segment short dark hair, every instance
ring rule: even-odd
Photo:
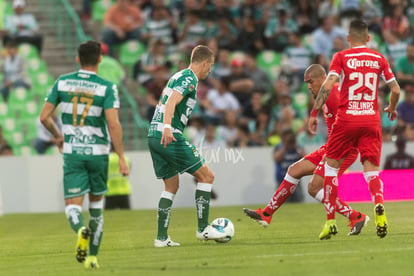
[[[80,44],[78,48],[78,55],[80,62],[81,66],[93,66],[98,64],[99,58],[101,55],[101,44],[98,42],[89,40]]]
[[[192,50],[191,57],[191,63],[195,63],[202,62],[206,60],[214,58],[215,55],[211,49],[206,46],[202,45],[198,45]]]
[[[349,34],[351,38],[351,39],[355,40],[359,42],[365,42],[367,38],[368,34],[368,26],[366,22],[361,19],[355,19],[351,21],[349,29]]]
[[[14,39],[9,40],[6,44],[6,48],[17,48],[18,46],[18,42]]]

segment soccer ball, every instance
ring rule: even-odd
[[[225,218],[217,218],[212,221],[211,226],[218,230],[219,231],[226,234],[226,237],[219,239],[215,240],[216,242],[223,243],[229,242],[233,238],[235,231],[234,225],[233,224],[229,219]]]

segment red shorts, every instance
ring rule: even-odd
[[[340,176],[354,163],[358,156],[358,150],[355,148],[353,148],[347,152],[343,161],[341,164],[341,165],[338,172],[338,177]],[[320,175],[320,176],[324,177],[324,165],[325,163],[322,159],[314,171],[314,174]]]
[[[317,150],[305,156],[304,158],[309,161],[313,163],[316,167],[313,173],[321,176],[324,177],[324,167],[325,161],[324,163],[323,158],[326,152],[326,144],[322,146]],[[357,159],[358,155],[358,151],[356,148],[352,148],[352,149],[348,151],[339,169],[338,176],[342,175],[344,171],[346,171],[354,162]]]
[[[331,134],[329,136],[327,144],[326,156],[332,159],[339,160],[345,156],[351,148],[357,148],[360,154],[360,160],[362,164],[366,159],[375,165],[379,167],[381,154],[382,140],[381,128],[376,125],[378,124],[373,124],[373,126],[347,126],[339,122],[335,122],[332,128]]]

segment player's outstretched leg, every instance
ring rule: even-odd
[[[332,235],[336,235],[338,232],[335,219],[331,219],[326,221],[320,234],[319,235],[319,239],[322,240],[330,239]]]
[[[157,239],[154,240],[154,246],[159,248],[163,247],[167,247],[180,246],[180,244],[172,241],[168,234],[168,229],[173,201],[175,196],[175,194],[165,191],[163,191],[160,198],[158,206],[158,226]]]
[[[260,208],[255,210],[252,210],[247,208],[243,208],[244,213],[249,217],[257,222],[264,227],[266,227],[270,224],[272,217],[272,216],[264,212],[265,211]]]
[[[263,210],[259,208],[260,209],[253,210],[246,208],[243,209],[244,213],[252,219],[259,223],[261,226],[267,227],[270,223],[273,215],[284,203],[294,192],[300,180],[293,177],[287,172],[284,179],[276,191],[267,205]]]

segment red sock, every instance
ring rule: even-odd
[[[335,219],[336,203],[338,189],[337,178],[336,176],[325,176],[324,185],[324,199],[323,201],[324,205],[327,215],[327,220],[334,219]]]
[[[368,176],[367,178],[368,186],[374,201],[375,205],[379,203],[383,204],[383,184],[381,180],[378,175],[374,175],[372,176]]]
[[[297,184],[292,183],[284,179],[283,181],[277,190],[272,197],[272,198],[268,204],[263,211],[272,216],[274,212],[292,195],[296,188]],[[299,182],[299,180],[296,181]]]
[[[357,218],[359,214],[359,212],[354,211],[349,205],[344,202],[338,197],[337,196],[336,205],[336,212],[352,220]]]

